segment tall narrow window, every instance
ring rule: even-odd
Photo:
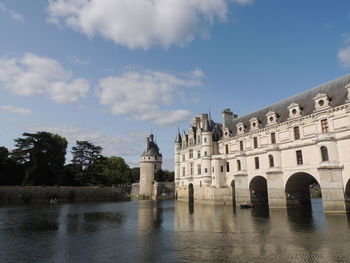
[[[240,151],[243,151],[243,141],[240,141]]]
[[[207,167],[206,169],[205,167],[204,172],[207,173],[208,171]]]
[[[206,143],[207,142],[207,138],[204,138],[204,142]]]
[[[197,158],[201,158],[201,152],[199,151],[197,151]]]
[[[185,171],[185,167],[183,167],[182,170],[182,176],[184,177],[186,175]]]
[[[229,162],[226,162],[226,172],[229,172],[230,171],[230,167]]]
[[[192,159],[193,157],[193,150],[191,150],[193,149],[189,150],[189,158]]]
[[[229,152],[229,146],[227,143],[225,146],[225,154],[228,154]]]
[[[276,144],[276,135],[274,131],[272,134],[271,132],[271,144]]]
[[[297,163],[298,165],[302,165],[303,163],[303,159],[302,152],[303,151],[300,150],[296,151],[296,155]]]
[[[224,166],[221,166],[220,169],[221,173],[225,172],[224,171]]]
[[[260,168],[259,157],[255,157],[255,169],[259,169]]]
[[[298,126],[297,126],[293,128],[294,134],[294,138],[295,140],[299,140],[300,138],[300,131]]]
[[[321,119],[321,123],[322,133],[327,133],[328,131],[328,120],[327,119],[323,119],[322,121]]]
[[[204,154],[204,156],[207,156],[207,151],[205,151]]]
[[[258,148],[258,141],[257,137],[254,137],[253,142],[254,140],[254,148]]]
[[[320,150],[321,150],[322,161],[329,161],[329,159],[328,150],[326,146],[321,146]]]
[[[190,163],[190,175],[193,175],[193,163]]]
[[[269,164],[271,168],[274,167],[274,159],[272,155],[269,155]]]
[[[185,161],[185,155],[182,155],[182,161]]]
[[[198,165],[197,168],[198,175],[201,175],[201,165]]]
[[[241,171],[241,161],[239,160],[237,160],[237,170],[240,171]]]

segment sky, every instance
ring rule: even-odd
[[[163,155],[163,165],[165,169],[173,170],[174,141],[178,128],[187,130],[194,116],[211,111],[212,118],[219,123],[222,110],[228,108],[240,116],[349,73],[350,65],[350,0],[342,0],[137,0],[0,0],[0,145],[14,149],[14,140],[26,132],[46,131],[59,134],[67,138],[70,147],[74,145],[76,140],[87,140],[103,147],[105,156],[122,156],[131,167],[138,166],[139,157],[143,150],[145,137],[153,132]],[[68,153],[67,163],[72,157]]]

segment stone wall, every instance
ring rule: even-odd
[[[156,200],[171,200],[175,199],[175,183],[173,182],[154,182],[153,187],[153,189],[151,199]],[[132,189],[131,193],[132,197],[140,199],[148,199],[151,197],[140,194],[140,185],[139,183],[135,183],[133,184],[132,185]]]
[[[127,193],[122,189],[118,188],[106,187],[51,187],[47,186],[43,187],[39,186],[0,186],[0,203],[9,203],[13,202],[18,203],[41,202],[48,202],[52,199],[57,199],[61,202],[84,201],[124,201],[129,200]]]

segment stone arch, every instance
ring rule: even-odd
[[[289,177],[286,183],[285,189],[287,208],[296,207],[311,207],[311,203],[310,186],[313,185],[315,190],[317,185],[320,192],[321,190],[320,185],[316,178],[308,173],[304,172],[298,172]]]
[[[189,202],[193,203],[194,201],[194,188],[192,183],[190,183],[188,187],[188,198]]]
[[[350,179],[349,179],[346,185],[344,193],[345,197],[344,195],[345,199],[346,209],[347,212],[350,212]]]
[[[232,196],[232,200],[233,206],[236,206],[236,200],[235,185],[235,180],[232,180],[231,182]]]
[[[255,206],[268,206],[268,199],[267,180],[262,176],[254,176],[250,182],[249,186],[251,203]]]

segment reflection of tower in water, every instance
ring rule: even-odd
[[[161,228],[163,221],[163,211],[162,202],[157,202],[146,200],[148,201],[139,201],[138,214],[138,229],[139,239],[140,245],[139,258],[138,262],[154,262],[158,260],[161,256],[162,247],[164,242],[164,234],[161,233]]]

